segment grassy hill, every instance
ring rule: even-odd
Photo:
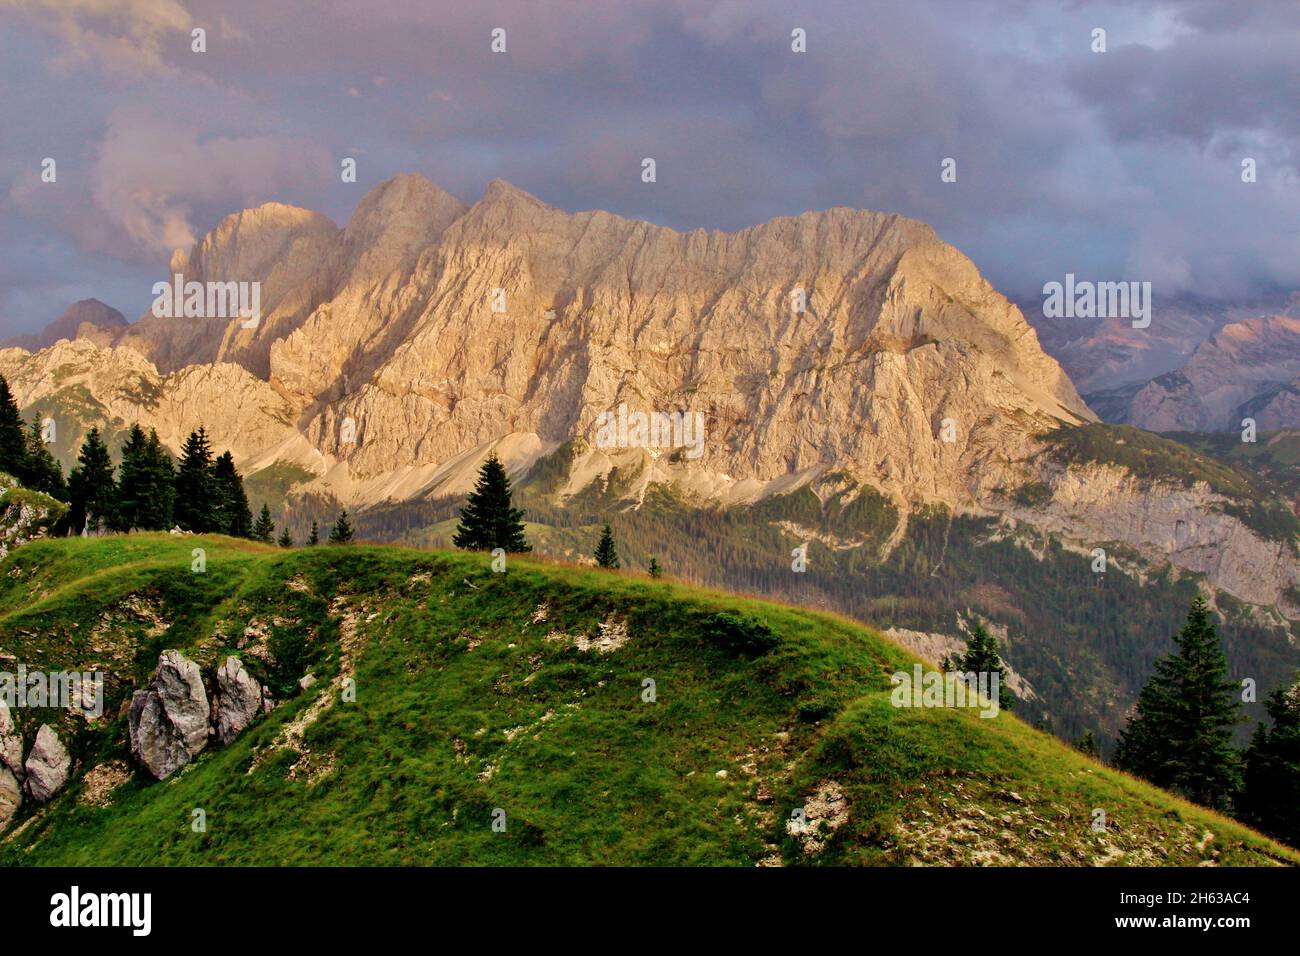
[[[39,722],[56,722],[76,761],[74,782],[46,808],[26,804],[0,839],[0,864],[910,864],[1296,864],[1300,856],[1232,822],[1095,763],[1006,713],[983,720],[974,711],[894,708],[889,676],[917,659],[868,628],[835,616],[623,574],[512,559],[508,574],[493,574],[486,556],[359,546],[282,550],[222,537],[135,536],[34,542],[0,563],[0,651],[36,668],[105,671],[108,706],[95,725],[52,711],[16,711],[29,745]],[[126,773],[126,720],[120,705],[147,682],[161,649],[175,647],[201,664],[207,676],[233,652],[282,702],[226,748],[210,748],[164,784]],[[812,826],[793,835],[786,824],[800,807]],[[191,571],[193,548],[205,549],[206,571]],[[191,829],[196,808],[206,814],[206,832]],[[1105,812],[1106,832],[1092,829],[1098,809]],[[304,692],[297,682],[308,671],[318,680]],[[355,679],[355,703],[339,693]]]

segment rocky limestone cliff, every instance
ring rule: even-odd
[[[123,421],[147,418],[172,447],[197,420],[243,461],[293,460],[346,501],[425,493],[458,455],[508,440],[519,465],[573,437],[592,439],[598,415],[623,403],[635,410],[692,410],[706,417],[704,455],[675,477],[721,493],[738,483],[761,486],[793,474],[845,467],[907,499],[972,500],[1033,431],[1092,417],[1059,366],[1043,352],[1021,313],[981,278],[972,264],[919,221],[845,208],[780,219],[736,233],[676,231],[599,212],[566,214],[499,180],[470,208],[418,176],[401,176],[372,190],[342,233],[318,215],[275,203],[229,217],[171,266],[188,280],[262,281],[263,320],[251,330],[237,320],[144,318],[119,338],[109,356],[96,356],[78,343],[29,358],[0,352],[0,364],[28,405],[76,381]],[[113,374],[149,383],[145,390],[108,385],[102,378]],[[132,366],[128,348],[151,360]],[[952,441],[939,440],[945,418]],[[799,289],[807,308],[792,307]]]
[[[1036,464],[1039,478],[1052,489],[1051,501],[1032,507],[1009,502],[1004,516],[1059,535],[1085,553],[1120,543],[1138,552],[1154,567],[1170,564],[1183,570],[1205,575],[1209,582],[1248,603],[1278,607],[1287,617],[1300,618],[1300,607],[1291,590],[1300,586],[1300,557],[1293,542],[1262,537],[1225,509],[1233,503],[1200,481],[1187,486],[1178,481],[1144,482],[1122,467],[1097,463],[1062,465],[1042,459]]]

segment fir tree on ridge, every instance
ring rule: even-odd
[[[70,525],[73,534],[96,533],[104,527],[111,527],[115,521],[115,507],[116,490],[113,468],[106,445],[102,441],[97,427],[91,427],[78,454],[78,462],[69,475]]]
[[[1225,810],[1240,781],[1240,753],[1232,747],[1233,729],[1240,719],[1238,685],[1228,678],[1227,662],[1204,596],[1196,596],[1180,633],[1173,638],[1177,650],[1155,662],[1155,671],[1140,692],[1134,712],[1122,732],[1114,755],[1114,765],[1164,788],[1174,790],[1205,806]]]
[[[271,518],[269,507],[265,502],[252,529],[252,537],[256,540],[271,544],[275,529],[275,525]]]
[[[524,553],[533,550],[526,539],[523,520],[524,511],[513,507],[511,484],[504,467],[494,453],[481,466],[475,489],[471,492],[461,513],[453,541],[456,547],[467,550],[492,550],[500,547],[508,553]]]
[[[215,460],[213,467],[213,479],[217,502],[214,512],[214,530],[236,537],[251,537],[253,533],[253,519],[241,477],[235,467],[231,453],[227,450]]]
[[[0,470],[8,473],[21,481],[25,480],[27,467],[27,442],[24,432],[24,424],[16,402],[4,377],[0,375]]]
[[[145,530],[166,530],[171,527],[174,493],[174,476],[171,458],[152,429],[147,437],[139,424],[133,425],[121,449],[116,492],[117,503],[113,525],[115,531]]]
[[[1076,740],[1073,746],[1082,753],[1095,759],[1101,760],[1101,754],[1100,747],[1092,730],[1087,730],[1083,736]]]
[[[281,532],[276,544],[282,548],[293,548],[293,541],[286,523]]]
[[[346,544],[352,541],[354,533],[353,529],[349,521],[346,509],[342,509],[328,537],[328,543],[333,544]]]
[[[313,520],[311,523],[310,533],[307,542],[308,546],[314,546],[318,544],[319,538],[317,521]]]
[[[1300,678],[1294,684],[1277,688],[1264,703],[1272,725],[1261,723],[1256,729],[1245,757],[1244,787],[1240,799],[1242,817],[1249,823],[1292,846],[1300,846]]]
[[[1000,656],[997,640],[978,619],[971,626],[968,633],[966,649],[963,654],[946,656],[941,663],[943,670],[951,672],[982,674],[998,673],[998,709],[1009,710],[1013,708],[1015,699],[1007,683],[1006,665]]]
[[[26,475],[21,478],[27,486],[62,501],[67,501],[68,497],[67,487],[60,464],[51,453],[45,441],[39,415],[36,415],[30,424],[26,439]]]
[[[220,504],[216,486],[211,448],[204,429],[201,425],[196,431],[192,431],[183,445],[181,458],[176,471],[175,486],[174,521],[183,530],[200,533],[218,530],[216,509]]]
[[[621,565],[617,552],[612,530],[609,524],[605,524],[602,530],[601,535],[594,553],[594,557],[599,567],[609,569],[618,569]]]

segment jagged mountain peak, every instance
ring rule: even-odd
[[[345,230],[304,210],[273,203],[225,218],[190,256],[195,277],[261,282],[262,321],[251,329],[234,320],[144,320],[122,341],[148,353],[163,374],[214,362],[236,362],[287,399],[282,436],[342,494],[404,472],[432,475],[458,457],[511,436],[534,436],[529,447],[553,448],[572,438],[590,442],[600,413],[624,403],[651,410],[694,409],[708,421],[709,441],[688,465],[655,464],[654,475],[731,496],[755,494],[790,475],[843,467],[903,498],[971,501],[1013,481],[1014,461],[1041,429],[1093,417],[1017,310],[982,278],[973,264],[924,223],[893,214],[840,207],[777,219],[738,232],[680,231],[603,212],[567,213],[500,179],[490,183],[479,201],[468,207],[419,174],[386,179],[363,196]],[[602,452],[579,464],[581,474],[600,475],[613,461]],[[957,430],[952,446],[935,438],[945,420]],[[420,481],[401,481],[404,496],[420,493]]]
[[[498,177],[490,181],[486,186],[480,202],[491,203],[515,202],[532,204],[549,208],[553,208],[536,197],[505,179]]]

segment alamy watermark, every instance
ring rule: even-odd
[[[150,311],[157,318],[199,318],[220,319],[240,318],[242,328],[256,328],[260,321],[261,313],[260,281],[231,281],[185,282],[182,274],[176,272],[171,283],[163,281],[154,284],[151,291],[155,298]]]
[[[1043,287],[1043,315],[1048,318],[1130,318],[1133,328],[1144,329],[1151,325],[1151,283],[1147,281],[1104,282],[1076,281],[1074,273],[1067,273],[1064,283],[1048,282]]]
[[[906,671],[897,671],[890,677],[895,689],[891,693],[891,703],[896,707],[970,708],[980,709],[980,718],[995,718],[999,711],[999,688],[1001,677],[1000,672],[961,672],[927,671],[919,664],[915,664],[911,675]]]
[[[685,457],[696,460],[703,454],[705,435],[704,413],[688,411],[661,412],[629,411],[626,403],[621,403],[616,411],[603,411],[597,417],[595,443],[598,448],[686,448]]]
[[[103,716],[103,672],[59,672],[49,673],[37,670],[30,671],[20,662],[16,672],[0,671],[0,697],[10,709],[51,707],[77,711],[95,718]]]

